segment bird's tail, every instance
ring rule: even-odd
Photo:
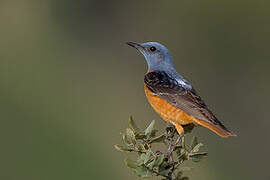
[[[237,135],[227,129],[225,126],[217,125],[201,120],[197,120],[197,122],[198,124],[207,128],[214,132],[218,135],[225,138],[232,136],[237,136]]]

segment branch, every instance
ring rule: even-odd
[[[116,149],[123,152],[134,152],[138,154],[137,161],[126,159],[125,160],[126,165],[134,171],[138,177],[150,177],[157,176],[167,180],[186,180],[190,178],[186,177],[183,177],[183,171],[191,169],[187,167],[182,167],[182,164],[186,161],[200,162],[200,160],[208,154],[205,152],[199,152],[202,143],[199,143],[197,137],[193,137],[189,147],[185,143],[185,134],[182,138],[176,133],[176,129],[173,127],[166,127],[165,132],[157,136],[157,131],[154,127],[155,121],[152,121],[148,127],[142,132],[136,125],[132,117],[130,117],[129,122],[129,128],[127,128],[125,133],[122,134],[123,145],[115,145]],[[166,146],[167,151],[163,152],[161,150],[151,148],[154,143],[158,144],[162,144]],[[194,126],[184,126],[185,133],[191,132]]]

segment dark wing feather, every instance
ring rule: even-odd
[[[201,98],[196,92],[193,88],[189,89],[182,86],[174,79],[170,77],[167,73],[159,71],[154,71],[146,74],[145,77],[144,81],[148,89],[156,95],[164,99],[169,103],[177,107],[182,110],[186,113],[200,120],[202,120],[212,124],[221,126],[223,129],[227,130],[227,129],[214,115],[207,107],[203,100]]]

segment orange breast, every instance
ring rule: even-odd
[[[154,95],[147,87],[148,86],[144,85],[145,93],[148,100],[151,105],[155,110],[164,120],[169,122],[172,123],[176,123],[182,125],[183,125],[191,123],[197,124],[194,122],[196,121],[195,118],[185,113],[185,112],[178,108],[170,104],[165,100],[159,97]]]

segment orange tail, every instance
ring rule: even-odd
[[[196,122],[200,125],[205,127],[216,133],[218,135],[225,138],[232,136],[237,136],[237,135],[231,132],[225,128],[221,127],[222,126],[212,124],[202,120],[197,120]]]

